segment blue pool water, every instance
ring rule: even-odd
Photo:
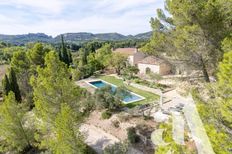
[[[130,103],[138,101],[145,99],[141,97],[130,92],[130,95],[128,96],[124,96],[123,100],[122,101],[127,104],[128,103]],[[114,85],[109,84],[103,81],[100,80],[98,81],[89,82],[90,84],[97,88],[102,88],[108,86],[106,85],[110,85],[113,91],[115,91],[117,87]]]

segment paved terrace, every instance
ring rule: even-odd
[[[97,79],[90,78],[89,79],[85,79],[77,81],[75,83],[82,88],[84,88],[91,93],[94,94],[95,90],[96,89],[87,83],[87,82],[94,81]]]

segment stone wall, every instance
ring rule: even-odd
[[[150,68],[150,69],[152,73],[156,73],[159,74],[160,70],[160,66],[159,65],[155,65],[145,64],[138,63],[138,67],[140,75],[141,74],[146,74],[146,69],[149,68]]]
[[[161,65],[160,63],[160,70],[159,74],[162,75],[167,75],[171,73],[171,66],[170,65],[166,63],[162,63]]]

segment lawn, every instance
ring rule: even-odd
[[[124,86],[129,90],[146,98],[147,99],[143,100],[137,102],[126,104],[127,107],[133,107],[137,105],[150,103],[154,103],[159,97],[159,96],[149,92],[138,89],[131,86],[125,85],[123,82],[123,80],[115,78],[116,77],[110,76],[100,76],[99,78],[103,80],[113,84],[119,87],[122,86]]]

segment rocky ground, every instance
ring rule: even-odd
[[[152,120],[144,120],[143,118],[139,117],[133,117],[126,113],[123,113],[115,114],[109,119],[104,119],[104,121],[101,117],[101,112],[99,111],[94,111],[86,121],[81,127],[81,131],[84,135],[86,138],[86,143],[96,150],[97,152],[101,153],[103,148],[105,147],[112,144],[116,142],[125,141],[127,138],[127,128],[131,127],[140,126],[145,126],[149,128],[155,129],[156,125],[156,123]]]

